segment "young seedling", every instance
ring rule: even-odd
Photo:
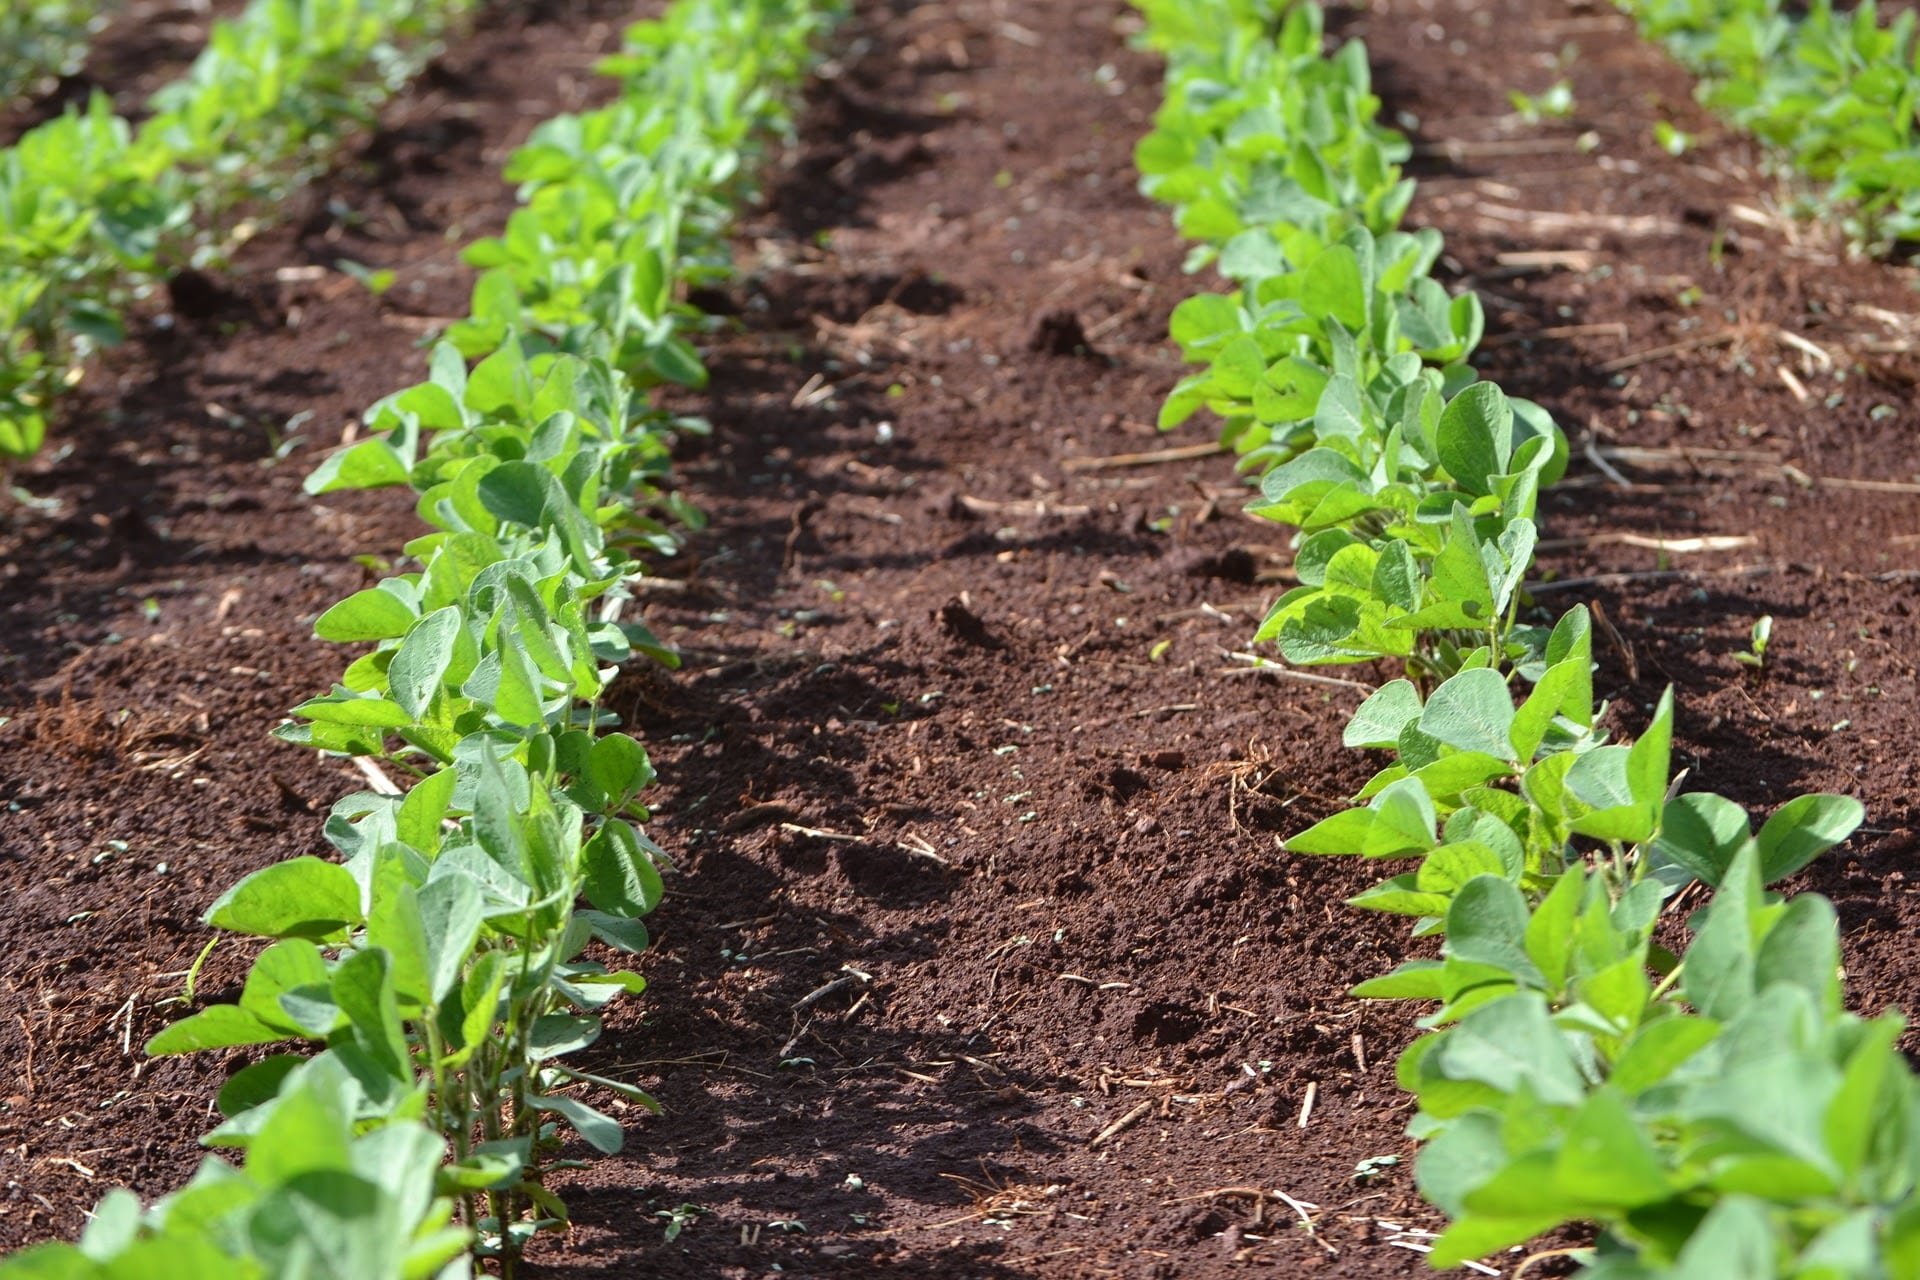
[[[1734,660],[1757,670],[1763,669],[1768,648],[1774,619],[1771,615],[1763,615],[1754,622],[1750,631],[1750,648],[1746,651],[1733,654]]]

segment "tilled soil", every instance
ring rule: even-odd
[[[635,1078],[667,1105],[564,1187],[576,1224],[535,1253],[542,1275],[1206,1276],[1262,1268],[1350,1277],[1419,1273],[1418,1232],[1440,1223],[1415,1197],[1392,1061],[1412,1033],[1410,1012],[1343,995],[1407,951],[1404,926],[1341,906],[1377,870],[1285,855],[1278,838],[1338,808],[1374,766],[1337,743],[1371,669],[1327,671],[1334,683],[1250,673],[1234,657],[1287,574],[1287,531],[1241,515],[1244,487],[1221,456],[1123,467],[1115,457],[1207,442],[1204,426],[1165,440],[1149,424],[1181,367],[1164,340],[1167,311],[1195,288],[1165,214],[1135,195],[1129,156],[1159,97],[1156,65],[1128,48],[1121,4],[866,3],[812,94],[801,139],[740,236],[741,282],[720,298],[711,393],[677,402],[715,425],[682,449],[684,486],[712,520],[647,593],[649,621],[688,655],[681,672],[634,671],[612,699],[661,768],[655,833],[679,864],[654,925],[649,995],[616,1011],[593,1068]],[[60,514],[19,513],[5,554],[2,887],[16,899],[0,1044],[7,1063],[0,1244],[71,1234],[108,1184],[156,1195],[186,1176],[223,1063],[140,1060],[203,937],[194,916],[246,868],[319,846],[319,813],[359,775],[264,742],[274,718],[337,674],[344,656],[306,637],[312,614],[366,579],[354,555],[393,555],[410,526],[404,501],[299,497],[298,479],[361,406],[419,374],[414,338],[465,301],[453,243],[498,225],[510,198],[493,174],[512,139],[586,92],[584,71],[623,13],[499,23],[457,50],[290,231],[254,244],[218,308],[115,354],[61,438],[73,447],[24,477]],[[1483,290],[1494,330],[1481,367],[1556,412],[1576,440],[1576,469],[1547,502],[1542,608],[1597,602],[1612,624],[1599,678],[1623,733],[1675,682],[1688,781],[1762,809],[1801,789],[1849,790],[1869,805],[1869,829],[1803,879],[1841,904],[1852,998],[1864,1009],[1917,1004],[1906,876],[1914,841],[1915,489],[1920,478],[1906,269],[1835,261],[1817,234],[1773,220],[1750,154],[1690,105],[1685,80],[1604,7],[1392,0],[1333,22],[1374,46],[1379,91],[1420,143],[1418,221],[1447,231],[1450,271]],[[1575,119],[1524,126],[1505,97],[1571,78]],[[314,268],[344,256],[400,273],[384,301]],[[1760,613],[1778,619],[1765,671],[1730,660]],[[1663,112],[1698,141],[1676,159],[1650,136]],[[243,962],[222,951],[199,987],[217,998]],[[1723,551],[1683,550],[1702,537],[1752,539]]]

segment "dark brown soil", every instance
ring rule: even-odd
[[[1412,1019],[1342,994],[1403,954],[1405,928],[1341,906],[1375,870],[1284,855],[1277,838],[1336,808],[1370,768],[1337,742],[1359,690],[1228,671],[1287,567],[1286,530],[1249,520],[1227,459],[1083,470],[1072,461],[1205,441],[1145,427],[1181,369],[1163,340],[1167,310],[1192,289],[1165,214],[1134,195],[1129,155],[1159,96],[1155,66],[1126,47],[1119,3],[868,3],[812,97],[800,146],[745,229],[710,396],[685,398],[716,430],[685,448],[681,475],[713,520],[647,599],[651,622],[689,655],[682,673],[634,672],[614,699],[660,765],[658,836],[680,863],[655,924],[649,995],[616,1013],[596,1066],[639,1080],[668,1107],[564,1188],[576,1225],[538,1250],[543,1275],[1214,1276],[1262,1266],[1334,1276],[1418,1275],[1417,1231],[1440,1225],[1413,1195],[1392,1064]],[[413,336],[465,300],[449,240],[496,226],[508,202],[492,171],[527,124],[575,101],[550,87],[614,29],[538,23],[491,29],[458,50],[293,231],[251,246],[230,316],[151,333],[103,367],[56,457],[25,478],[60,514],[21,513],[4,561],[1,889],[16,901],[0,1020],[3,1245],[72,1233],[107,1185],[159,1193],[185,1176],[222,1063],[140,1061],[203,937],[194,916],[247,867],[319,846],[318,813],[358,775],[262,743],[276,715],[336,675],[343,656],[305,637],[312,614],[365,579],[353,555],[392,555],[409,527],[404,501],[301,499],[297,479],[363,404],[417,375]],[[1907,271],[1824,260],[1812,234],[1730,219],[1767,198],[1744,150],[1691,108],[1685,82],[1604,8],[1395,0],[1341,21],[1374,44],[1388,109],[1418,115],[1425,185],[1414,215],[1447,231],[1452,265],[1489,297],[1488,373],[1550,406],[1631,488],[1583,460],[1548,503],[1545,608],[1597,601],[1618,631],[1600,675],[1624,731],[1674,681],[1689,781],[1763,808],[1797,789],[1847,789],[1869,804],[1869,829],[1805,880],[1840,901],[1856,1002],[1917,1006],[1908,875],[1914,841],[1915,493],[1824,482],[1920,482],[1909,336],[1878,317],[1911,306]],[[1525,128],[1507,119],[1506,89],[1540,90],[1562,73],[1540,61],[1573,41],[1576,122]],[[343,256],[401,273],[385,301],[304,269]],[[1759,613],[1779,619],[1767,671],[1750,675],[1730,659]],[[1676,161],[1650,139],[1661,111],[1701,141]],[[1755,539],[1730,551],[1685,552],[1656,544],[1709,535]],[[223,952],[200,987],[218,996],[242,962]],[[1843,382],[1781,337],[1784,329],[1831,354]],[[1500,254],[1581,251],[1552,272]],[[282,462],[261,465],[275,432],[305,437]]]

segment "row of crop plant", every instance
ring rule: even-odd
[[[1169,56],[1168,100],[1139,156],[1145,188],[1169,201],[1241,287],[1181,304],[1175,334],[1203,368],[1175,390],[1167,420],[1210,406],[1263,479],[1254,512],[1296,528],[1298,586],[1274,604],[1259,633],[1295,663],[1398,659],[1407,673],[1366,698],[1344,731],[1345,744],[1387,756],[1350,807],[1288,840],[1293,853],[1417,860],[1353,904],[1414,917],[1415,936],[1439,938],[1439,953],[1358,985],[1358,996],[1424,1002],[1423,1035],[1400,1060],[1399,1081],[1419,1097],[1417,1185],[1453,1222],[1431,1254],[1440,1267],[1519,1245],[1566,1222],[1598,1225],[1589,1272],[1613,1280],[1920,1275],[1920,1084],[1896,1045],[1899,1016],[1863,1020],[1843,1008],[1835,909],[1814,893],[1783,899],[1765,891],[1855,830],[1863,808],[1849,797],[1810,794],[1781,805],[1755,833],[1745,810],[1719,795],[1684,792],[1669,766],[1675,706],[1669,690],[1635,742],[1616,742],[1594,690],[1590,618],[1582,607],[1550,620],[1527,599],[1539,491],[1564,468],[1564,438],[1544,412],[1478,380],[1463,360],[1479,332],[1479,306],[1428,279],[1439,239],[1391,230],[1409,195],[1395,165],[1405,143],[1377,125],[1363,47],[1324,54],[1320,10],[1279,0],[1136,0],[1149,21],[1143,39]],[[1680,890],[1698,880],[1712,894],[1682,920]]]
[[[90,352],[123,339],[126,308],[178,270],[216,265],[280,200],[323,168],[347,136],[371,123],[378,106],[401,89],[438,49],[440,38],[470,12],[476,0],[254,0],[238,18],[213,24],[206,47],[185,76],[153,95],[151,115],[137,127],[115,114],[106,95],[30,130],[0,156],[0,467],[35,456],[45,440],[49,416],[60,394],[79,381]]]
[[[94,0],[15,0],[0,9],[0,107],[4,107],[58,79],[79,71],[94,36],[105,26],[111,6]]]
[[[206,920],[222,932],[266,940],[236,1003],[209,1006],[163,1030],[147,1047],[156,1055],[305,1040],[317,1053],[277,1052],[235,1074],[217,1098],[225,1121],[206,1141],[246,1151],[243,1169],[211,1157],[190,1186],[143,1212],[126,1192],[111,1196],[80,1242],[28,1252],[0,1270],[14,1277],[226,1274],[367,1279],[469,1274],[470,1250],[511,1270],[528,1238],[567,1219],[548,1177],[577,1163],[562,1156],[566,1127],[600,1152],[621,1147],[622,1121],[581,1097],[583,1085],[628,1106],[654,1106],[641,1090],[573,1064],[600,1033],[600,1010],[644,982],[586,957],[592,943],[629,954],[647,946],[643,917],[662,895],[661,852],[644,834],[648,755],[601,704],[610,680],[636,651],[669,658],[639,623],[621,619],[626,585],[668,533],[676,509],[659,491],[671,421],[649,404],[648,387],[705,378],[688,337],[702,318],[678,300],[686,284],[724,272],[726,210],[747,195],[764,140],[788,128],[788,104],[838,6],[823,0],[679,0],[662,19],[636,25],[603,69],[622,80],[614,106],[544,124],[508,165],[523,200],[504,237],[474,244],[466,256],[482,268],[471,315],[433,353],[430,380],[383,399],[365,418],[381,434],[334,457],[308,482],[311,490],[407,484],[429,530],[404,548],[414,566],[336,604],[314,623],[321,639],[374,643],[330,692],[301,704],[276,736],[335,754],[369,757],[413,781],[401,794],[358,793],[335,804],[324,829],[340,860],[303,856],[256,871],[220,897]]]
[[[1802,212],[1837,221],[1857,246],[1877,253],[1920,239],[1920,45],[1916,45],[1916,14],[1903,6],[1883,26],[1874,0],[1864,0],[1852,9],[1837,9],[1831,0],[1797,4],[1776,0],[1617,0],[1648,36],[1658,40],[1699,79],[1699,100],[1766,143],[1785,172],[1810,178],[1819,188],[1804,194]]]

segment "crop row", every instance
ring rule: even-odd
[[[1920,240],[1920,69],[1915,12],[1903,9],[1882,27],[1874,0],[1865,0],[1849,11],[1837,11],[1831,0],[1799,5],[1776,0],[1618,0],[1649,36],[1661,40],[1679,61],[1700,78],[1699,99],[1772,147],[1786,168],[1823,185],[1824,190],[1808,198],[1809,212],[1838,220],[1856,244],[1883,252],[1894,242]]]
[[[243,206],[259,216],[321,169],[348,133],[372,122],[374,111],[432,57],[438,37],[472,8],[475,0],[254,0],[237,20],[214,23],[208,43],[187,74],[152,97],[152,115],[136,128],[114,113],[105,95],[27,132],[0,157],[0,465],[33,457],[44,443],[49,414],[59,395],[81,379],[84,361],[93,350],[122,340],[125,308],[174,272],[216,264],[257,222],[226,223]]]
[[[1818,894],[1784,900],[1764,890],[1851,834],[1864,812],[1850,797],[1811,794],[1786,802],[1755,833],[1745,810],[1719,795],[1681,792],[1669,758],[1676,706],[1668,690],[1633,743],[1613,742],[1606,705],[1595,701],[1591,622],[1584,607],[1536,624],[1527,592],[1539,491],[1565,467],[1565,439],[1543,411],[1477,379],[1464,359],[1478,333],[1479,305],[1427,279],[1439,238],[1391,230],[1410,193],[1395,165],[1405,144],[1376,124],[1365,50],[1355,42],[1326,57],[1318,7],[1279,0],[1136,0],[1149,21],[1143,39],[1169,56],[1167,101],[1140,153],[1144,188],[1170,201],[1241,287],[1181,304],[1174,335],[1203,368],[1174,391],[1166,421],[1210,406],[1262,478],[1255,513],[1296,528],[1298,586],[1273,605],[1259,633],[1296,664],[1394,659],[1406,672],[1364,700],[1343,738],[1388,760],[1347,808],[1288,840],[1293,853],[1418,860],[1352,905],[1412,917],[1415,937],[1440,937],[1440,953],[1358,985],[1360,997],[1426,1001],[1425,1034],[1400,1059],[1399,1081],[1417,1096],[1418,1187],[1454,1221],[1432,1251],[1435,1266],[1451,1266],[1577,1221],[1603,1229],[1588,1265],[1609,1280],[1693,1277],[1859,1277],[1920,1275],[1920,1084],[1896,1047],[1898,1015],[1864,1021],[1843,1009],[1835,909]],[[1681,918],[1679,892],[1696,881],[1713,891],[1707,907]],[[1327,154],[1354,157],[1345,174],[1326,172]],[[1677,953],[1661,943],[1690,931]]]
[[[544,124],[508,163],[523,200],[504,236],[471,245],[467,261],[482,268],[471,314],[433,351],[430,380],[379,401],[365,417],[379,435],[335,456],[308,480],[311,492],[407,484],[430,531],[405,546],[414,569],[349,596],[315,620],[319,638],[375,646],[275,732],[282,740],[378,762],[414,784],[345,797],[324,828],[341,861],[302,856],[252,873],[213,904],[206,921],[225,933],[266,940],[236,1003],[209,1006],[161,1031],[146,1047],[155,1055],[305,1040],[317,1054],[275,1053],[238,1072],[218,1094],[224,1122],[205,1141],[247,1152],[243,1170],[210,1157],[191,1184],[143,1213],[128,1192],[113,1194],[79,1243],[25,1253],[3,1269],[7,1277],[217,1274],[365,1278],[467,1275],[469,1250],[499,1257],[507,1274],[526,1239],[568,1216],[546,1178],[578,1163],[560,1157],[564,1124],[603,1153],[622,1146],[622,1122],[574,1092],[589,1084],[629,1107],[655,1105],[642,1091],[568,1062],[601,1034],[600,1010],[644,981],[584,957],[591,942],[628,954],[648,945],[642,918],[660,900],[662,852],[644,835],[642,793],[655,779],[645,751],[600,704],[621,663],[639,652],[670,659],[641,625],[620,617],[642,557],[669,539],[674,506],[659,493],[671,421],[649,405],[649,387],[705,378],[686,336],[702,318],[676,299],[685,284],[725,273],[727,208],[745,193],[762,140],[788,126],[787,104],[836,5],[818,0],[679,0],[662,19],[629,28],[624,51],[601,65],[622,83],[614,106]]]
[[[105,24],[109,7],[93,0],[17,0],[0,9],[0,107],[10,104],[49,81],[78,71],[93,37]]]

